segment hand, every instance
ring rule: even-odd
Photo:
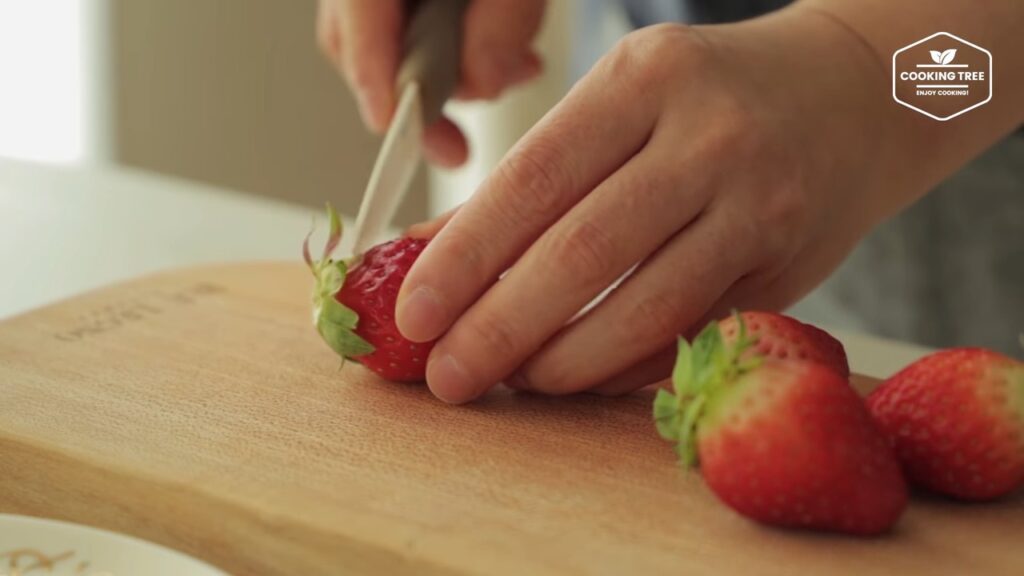
[[[317,21],[317,38],[322,51],[342,73],[356,96],[365,124],[377,133],[386,130],[397,103],[394,82],[400,62],[401,40],[406,3],[401,0],[320,0]],[[498,97],[505,88],[535,78],[541,72],[541,61],[530,45],[539,28],[544,8],[544,0],[472,0],[465,15],[461,77],[456,96],[465,99],[492,99]],[[465,137],[450,119],[443,118],[425,129],[424,152],[429,161],[445,166],[462,165],[468,155]]]
[[[871,55],[847,30],[819,13],[790,8],[770,17],[734,25],[703,28],[663,25],[634,32],[617,45],[504,159],[472,199],[449,219],[411,270],[401,290],[396,314],[399,328],[410,340],[423,341],[439,337],[427,367],[428,386],[442,400],[458,403],[471,400],[502,380],[514,387],[555,395],[590,390],[611,394],[627,392],[669,376],[676,336],[734,308],[783,309],[825,278],[864,233],[880,219],[886,191],[871,167],[886,121],[886,77]],[[576,314],[625,275],[625,279],[590,311]],[[429,235],[436,225],[416,230]]]

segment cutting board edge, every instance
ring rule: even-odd
[[[301,261],[265,259],[238,261],[215,261],[189,266],[169,267],[104,284],[21,311],[7,317],[0,317],[0,328],[9,323],[24,321],[26,317],[64,306],[75,300],[95,298],[105,292],[138,284],[145,284],[165,277],[169,278],[176,277],[201,278],[208,272],[216,271],[220,274],[248,268],[253,269],[270,266],[284,266],[305,267]]]
[[[432,563],[423,557],[409,558],[384,545],[357,540],[349,535],[315,531],[284,516],[262,513],[179,482],[170,482],[130,474],[116,468],[97,466],[59,449],[0,435],[0,452],[16,473],[0,474],[0,512],[67,521],[129,535],[179,551],[235,574],[334,574],[339,564],[350,574],[378,575],[384,566],[389,574],[456,576],[465,572]],[[57,473],[39,474],[31,479],[21,478],[16,472],[22,468],[36,471],[47,468],[65,474],[73,469],[79,480],[74,490],[56,480]],[[216,526],[200,521],[197,515],[176,513],[176,509],[201,507],[222,512],[215,515],[225,522]],[[116,501],[103,503],[108,513],[91,515],[86,512],[92,495],[98,493],[117,494]],[[245,546],[273,547],[275,543],[283,548],[276,554],[246,554]],[[186,524],[138,522],[140,518],[154,517],[165,518],[169,515],[177,515]],[[275,558],[274,564],[251,561],[257,558]],[[299,549],[316,550],[316,554],[302,553]],[[174,531],[163,528],[172,525],[178,526]],[[100,482],[107,488],[98,490]],[[120,486],[110,488],[112,482]],[[164,497],[153,497],[154,492]]]

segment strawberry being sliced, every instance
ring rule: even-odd
[[[744,318],[736,316],[737,334],[727,344],[717,323],[711,323],[689,344],[680,338],[677,362],[673,372],[674,393],[659,389],[653,408],[659,434],[675,443],[684,465],[699,464],[704,479],[720,500],[744,516],[772,525],[870,535],[886,532],[897,520],[907,504],[906,486],[893,453],[856,392],[832,369],[814,362],[786,361],[749,353],[755,342],[746,332]]]
[[[891,442],[910,482],[939,493],[966,500],[989,500],[1009,493],[1024,485],[1024,363],[993,351],[977,348],[956,348],[931,354],[908,366],[890,378],[869,395],[867,402],[869,409]]]
[[[415,382],[424,380],[426,363],[434,342],[412,342],[402,336],[395,323],[395,307],[399,289],[413,263],[428,244],[427,240],[404,237],[378,245],[370,249],[353,265],[345,261],[332,259],[331,254],[340,242],[342,232],[340,217],[329,203],[327,208],[330,225],[329,235],[321,260],[314,261],[310,254],[308,236],[303,245],[303,257],[315,277],[313,322],[324,341],[343,358],[357,361],[386,379],[392,381]]]
[[[791,317],[776,313],[759,311],[746,311],[739,314],[745,324],[747,333],[755,342],[751,353],[783,360],[793,360],[819,363],[834,370],[844,379],[849,379],[850,372],[845,350],[840,342],[825,331]],[[734,343],[739,333],[738,317],[731,316],[718,322],[726,343]]]

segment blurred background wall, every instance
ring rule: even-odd
[[[363,129],[353,100],[339,76],[318,51],[313,33],[317,3],[313,0],[110,0],[111,97],[116,104],[112,118],[114,162],[315,206],[329,199],[344,213],[355,213],[379,145],[379,138]],[[405,224],[425,217],[427,202],[422,174],[399,217]]]

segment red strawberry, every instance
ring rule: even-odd
[[[992,351],[978,348],[960,348],[942,351],[926,356],[895,374],[868,396],[867,405],[893,446],[909,481],[939,493],[967,500],[987,500],[1009,493],[1024,484],[1024,363]]]
[[[755,342],[754,351],[760,355],[785,360],[798,360],[818,363],[833,369],[844,379],[848,379],[850,372],[845,351],[841,343],[825,331],[787,316],[770,312],[748,311],[741,314],[748,334]],[[738,322],[735,315],[721,321],[719,325],[727,345],[735,342],[739,331]]]
[[[854,390],[833,370],[813,362],[795,362],[745,354],[753,343],[745,331],[745,322],[737,317],[738,329],[734,344],[725,344],[718,324],[713,322],[695,338],[692,347],[680,338],[678,360],[673,372],[674,393],[659,389],[653,412],[660,435],[678,443],[677,451],[686,465],[698,462],[706,482],[719,499],[746,517],[777,526],[820,529],[863,535],[880,534],[894,524],[906,506],[907,489],[893,453]]]
[[[329,204],[328,211],[331,226],[328,241],[321,260],[313,261],[310,255],[307,238],[303,246],[304,258],[316,279],[314,294],[314,323],[325,342],[343,358],[355,360],[390,381],[424,381],[426,361],[434,342],[415,343],[404,338],[398,330],[394,318],[397,295],[405,276],[429,241],[421,239],[401,238],[373,247],[349,269],[347,262],[331,260],[330,255],[341,239],[341,223],[337,214]]]

